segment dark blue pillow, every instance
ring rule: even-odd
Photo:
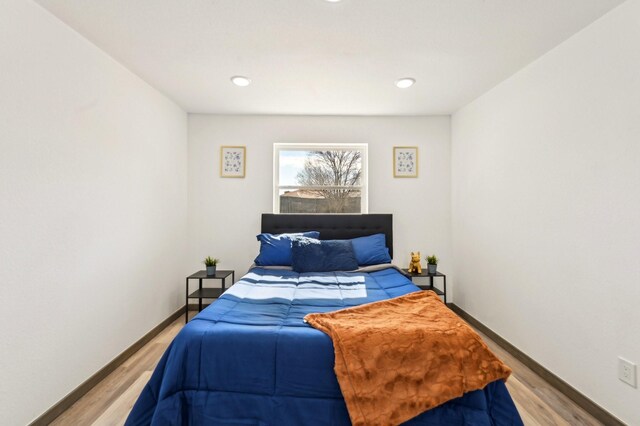
[[[304,233],[274,234],[264,233],[257,235],[257,240],[260,241],[260,250],[259,254],[254,261],[257,266],[290,266],[292,263],[292,240],[297,237],[303,237],[318,238],[320,234],[318,231],[309,231]]]
[[[388,249],[385,244],[385,234],[376,234],[368,236],[351,239],[356,258],[359,265],[369,265],[390,263],[391,259]]]
[[[356,259],[351,241],[347,240],[319,240],[311,238],[295,238],[292,244],[292,267],[295,272],[319,272],[342,271],[352,271],[358,268],[358,263]]]

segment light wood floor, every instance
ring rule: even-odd
[[[180,317],[134,355],[55,420],[52,425],[122,425],[162,354],[184,324],[184,317]],[[600,423],[488,338],[483,335],[484,339],[494,352],[508,365],[513,369],[513,374],[507,382],[507,386],[526,425],[599,425]]]

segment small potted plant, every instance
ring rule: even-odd
[[[426,258],[428,265],[428,273],[434,275],[432,274],[436,274],[437,270],[438,259],[435,255],[431,255],[426,257]]]
[[[207,275],[208,276],[214,276],[216,273],[216,267],[219,262],[219,259],[213,258],[209,256],[205,258],[204,263],[206,267]]]

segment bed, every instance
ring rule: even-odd
[[[164,354],[152,376],[129,415],[126,425],[199,425],[351,425],[334,370],[334,354],[332,341],[326,334],[307,325],[302,319],[309,313],[320,313],[387,299],[419,291],[400,271],[387,264],[356,272],[297,273],[290,270],[254,267],[215,302],[192,319],[180,332]],[[412,425],[509,425],[522,423],[504,383],[496,380],[480,390],[468,393],[420,415],[404,424]],[[263,215],[262,232],[278,233],[317,229],[323,239],[350,238],[377,233],[384,233],[388,249],[392,253],[392,215]]]

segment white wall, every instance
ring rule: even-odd
[[[629,424],[640,424],[640,393],[617,379],[617,356],[621,355],[638,364],[640,358],[640,114],[640,0],[630,0],[452,116],[453,246],[454,250],[457,304],[590,398]]]
[[[183,281],[185,272],[187,180],[187,119],[184,111],[31,1],[5,0],[0,3],[0,418],[3,425],[25,424],[41,414],[183,304]]]
[[[287,116],[235,116],[189,115],[189,228],[190,262],[193,268],[202,268],[200,261],[207,255],[222,258],[221,268],[233,268],[239,273],[245,273],[258,252],[258,244],[254,236],[260,232],[260,213],[272,212],[273,158],[273,144],[278,142],[301,143],[369,143],[369,213],[394,213],[394,245],[395,263],[407,268],[410,250],[436,252],[441,258],[441,270],[448,272],[451,264],[450,229],[450,117],[331,117]],[[219,153],[221,145],[247,145],[247,170],[245,179],[219,178]],[[420,176],[415,179],[393,178],[392,149],[394,145],[419,146]]]

